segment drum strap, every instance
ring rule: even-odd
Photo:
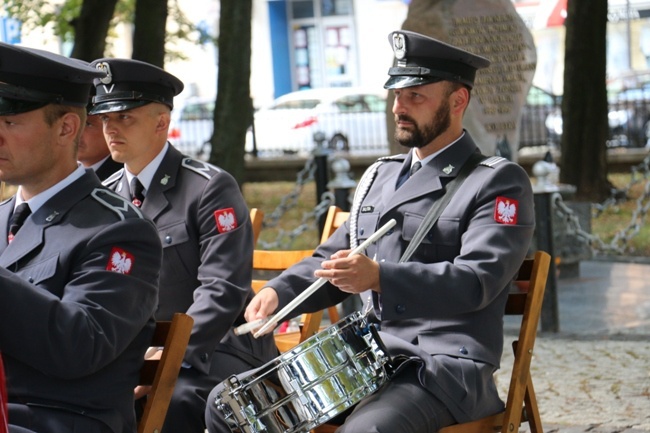
[[[462,166],[460,171],[457,176],[447,183],[442,196],[437,200],[433,204],[425,216],[399,261],[401,263],[408,261],[426,235],[432,228],[451,199],[463,182],[469,175],[473,171],[475,167],[484,161],[487,157],[479,153],[473,153]]]

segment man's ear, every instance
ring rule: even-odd
[[[156,125],[156,131],[159,132],[164,132],[166,135],[168,128],[169,130],[170,121],[171,117],[169,112],[167,111],[163,111],[165,112],[161,112],[158,116],[158,121]]]
[[[453,111],[458,111],[463,112],[467,107],[469,103],[470,95],[468,89],[464,87],[460,87],[455,91],[453,92],[452,97],[452,101],[451,103]]]
[[[66,112],[61,118],[60,137],[71,140],[71,141],[75,140],[79,133],[83,125],[82,124],[79,115],[73,112]]]

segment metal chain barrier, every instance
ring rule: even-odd
[[[334,197],[332,193],[326,192],[320,197],[320,201],[310,212],[304,212],[300,224],[295,228],[291,230],[285,230],[278,227],[279,222],[286,212],[296,207],[299,198],[303,188],[308,183],[314,181],[316,166],[314,158],[310,157],[306,162],[304,167],[298,172],[297,177],[296,184],[292,191],[283,197],[280,203],[272,213],[268,217],[264,219],[263,228],[277,228],[278,230],[275,240],[268,242],[261,240],[257,241],[262,249],[273,249],[277,248],[288,249],[295,239],[307,230],[317,227],[317,223],[322,215],[326,213],[330,205],[334,204]]]
[[[643,183],[643,193],[636,199],[636,208],[633,212],[629,225],[618,231],[608,244],[597,235],[587,232],[581,227],[579,219],[575,212],[565,203],[559,193],[553,194],[551,200],[557,217],[564,221],[565,235],[573,237],[591,248],[592,254],[617,254],[621,255],[631,252],[632,248],[628,242],[637,235],[644,224],[650,207],[650,155],[647,155],[642,162],[631,169],[632,174],[630,182],[624,188],[612,192],[612,196],[606,199],[602,204],[592,204],[592,218],[599,218],[607,209],[616,207],[620,203],[626,200],[633,186]]]

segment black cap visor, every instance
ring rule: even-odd
[[[429,84],[438,82],[444,80],[441,78],[429,76],[416,76],[396,75],[390,77],[384,85],[384,89],[399,89]]]
[[[101,102],[94,105],[88,112],[89,115],[94,115],[113,112],[117,112],[129,110],[134,109],[148,104],[154,101],[144,100],[113,100],[111,101]]]
[[[35,110],[51,103],[61,103],[63,98],[61,95],[51,94],[16,86],[6,83],[0,82],[0,115],[15,115]]]

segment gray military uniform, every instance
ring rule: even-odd
[[[154,325],[153,316],[158,298],[158,274],[161,262],[161,246],[152,223],[144,218],[138,209],[101,185],[90,169],[84,175],[58,193],[30,216],[9,245],[6,236],[0,236],[0,275],[2,282],[0,293],[0,348],[5,361],[9,399],[10,422],[40,432],[69,431],[131,433],[136,431],[133,409],[133,389],[137,383],[144,353],[150,342]],[[16,201],[12,198],[0,205],[0,226],[6,229]]]
[[[446,184],[457,175],[461,166],[477,148],[466,132],[465,136],[433,159],[396,190],[397,179],[410,165],[410,154],[389,158],[379,168],[376,178],[359,206],[357,234],[360,243],[392,218],[398,220],[395,228],[367,250],[366,254],[380,263],[381,296],[374,293],[368,299],[381,327],[381,336],[391,356],[397,359],[409,358],[418,365],[418,377],[421,384],[446,405],[456,421],[463,422],[495,413],[503,408],[491,375],[499,366],[503,345],[503,312],[510,283],[528,250],[534,227],[533,195],[529,177],[519,165],[503,160],[490,166],[479,165],[464,182],[408,262],[397,263],[432,204],[440,197]],[[314,269],[320,268],[320,262],[338,250],[350,248],[350,222],[340,228],[306,260],[268,283],[278,291],[281,309],[312,282]],[[339,302],[348,295],[327,284],[297,308],[296,313],[315,311]],[[516,213],[503,214],[504,199],[516,204]],[[376,411],[368,414],[366,426],[382,418]]]
[[[168,319],[176,312],[186,312],[194,318],[194,326],[184,361],[192,368],[182,368],[164,429],[168,432],[205,430],[202,423],[207,395],[216,384],[233,374],[259,366],[278,355],[272,335],[255,340],[251,335],[235,336],[232,325],[244,323],[243,310],[254,294],[251,289],[253,240],[248,208],[233,177],[226,172],[206,163],[186,157],[170,145],[152,180],[141,209],[157,226],[164,253],[160,282],[160,301],[156,314],[158,320]],[[129,197],[129,187],[123,169],[104,183],[125,197]],[[234,214],[234,228],[226,232],[220,218],[229,213]],[[183,406],[195,414],[191,419],[180,418],[183,411],[175,409]]]

